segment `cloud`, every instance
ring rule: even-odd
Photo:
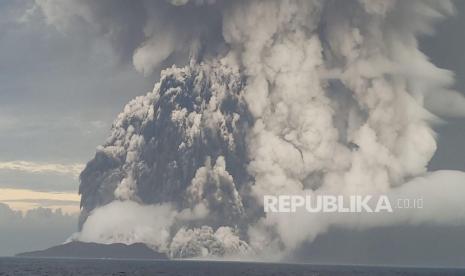
[[[450,90],[446,90],[444,91],[436,91],[426,95],[425,100],[425,106],[434,113],[441,117],[454,117],[461,118],[465,117],[465,96],[459,92]]]
[[[129,201],[123,202],[115,201],[99,209],[92,213],[81,231],[75,239],[85,242],[95,242],[107,244],[114,243],[120,243],[131,244],[140,242],[145,243],[160,251],[165,251],[169,237],[169,227],[174,221],[176,213],[170,205],[145,206]]]
[[[26,161],[9,161],[7,162],[0,162],[0,170],[9,170],[25,172],[31,173],[46,174],[58,174],[71,175],[77,178],[84,167],[84,165],[79,163],[71,164],[47,163],[41,163]]]
[[[100,38],[110,43],[114,51],[123,62],[132,62],[137,70],[149,75],[165,61],[172,57],[187,57],[199,50],[193,45],[200,40],[208,40],[210,45],[204,44],[207,48],[215,48],[221,40],[221,4],[213,4],[215,1],[197,1],[192,5],[186,1],[150,1],[144,0],[132,1],[130,6],[124,1],[83,1],[79,2],[67,0],[63,1],[51,0],[35,0],[37,11],[41,12],[45,21],[50,25],[65,33],[90,33],[96,41]],[[204,2],[211,5],[200,5]]]
[[[164,252],[173,257],[181,258],[202,256],[206,257],[231,256],[252,253],[252,249],[245,242],[241,240],[236,230],[230,227],[221,227],[215,231],[210,227],[204,227],[192,229],[181,228],[171,237],[174,224],[184,224],[183,220],[193,220],[198,214],[189,209],[179,212],[170,204],[142,205],[132,201],[114,201],[93,211],[90,215],[80,232],[75,234],[71,239],[86,242],[94,242],[106,244],[117,243],[133,244],[143,242],[159,252]]]
[[[78,180],[75,175],[61,174],[42,174],[32,173],[10,170],[0,170],[0,188],[26,189],[29,190],[49,192],[77,192],[78,186],[79,185]]]
[[[76,214],[79,213],[80,196],[76,193],[64,192],[42,192],[23,189],[5,188],[0,188],[0,203],[2,202],[8,204],[12,208],[23,212],[40,207],[47,207],[54,210],[61,209],[67,213],[72,213]]]
[[[46,199],[30,199],[25,198],[21,199],[11,199],[1,200],[5,203],[12,203],[19,202],[30,203],[38,205],[41,207],[62,206],[79,206],[79,201],[71,200],[66,200]]]
[[[216,210],[233,205],[238,211],[234,215],[193,217],[180,224],[165,221],[164,229],[170,228],[168,241],[179,234],[176,240],[182,242],[181,250],[205,240],[211,241],[221,227],[238,227],[239,236],[260,252],[287,252],[325,232],[330,226],[344,224],[347,217],[281,217],[260,213],[263,194],[335,193],[339,194],[368,193],[419,193],[432,194],[431,190],[445,192],[442,199],[452,203],[443,209],[437,202],[426,214],[409,213],[386,220],[360,218],[350,222],[361,228],[387,223],[436,223],[440,213],[463,207],[454,195],[464,178],[462,173],[439,172],[426,177],[426,185],[417,185],[427,173],[427,166],[437,148],[436,136],[430,124],[437,119],[431,112],[459,116],[465,102],[449,91],[454,82],[453,74],[434,65],[418,48],[419,35],[432,34],[434,23],[453,12],[452,2],[415,1],[379,2],[362,0],[339,3],[314,1],[249,1],[219,2],[204,6],[177,0],[173,6],[163,2],[137,1],[126,14],[121,2],[98,1],[65,2],[37,0],[36,4],[42,11],[47,22],[64,32],[73,32],[83,26],[90,26],[116,50],[124,48],[123,58],[131,60],[136,69],[146,74],[176,56],[185,67],[166,69],[153,91],[130,102],[116,120],[109,138],[87,165],[80,188],[83,197],[82,230],[93,239],[118,236],[123,231],[122,240],[126,241],[128,234],[152,228],[143,234],[160,236],[160,226],[141,214],[160,204],[171,204],[177,213],[183,208],[194,209],[199,202]],[[139,213],[141,220],[134,222],[131,216],[120,212],[121,205],[135,204],[132,213]],[[428,94],[445,91],[440,105],[428,105]],[[108,216],[112,216],[118,229],[94,226]],[[444,191],[437,184],[454,178],[454,182]],[[157,247],[168,247],[166,243],[156,239],[148,239]],[[209,247],[195,246],[194,252],[202,254]],[[443,224],[454,223],[450,217],[444,216]],[[98,228],[97,237],[88,229]],[[136,227],[127,227],[126,221],[132,222]],[[462,223],[464,214],[459,212]]]
[[[354,231],[366,230],[372,228],[394,226],[419,226],[423,225],[432,226],[465,226],[465,202],[463,198],[465,191],[465,172],[457,171],[436,171],[416,178],[398,187],[393,188],[385,192],[368,192],[372,196],[380,195],[387,196],[394,209],[392,213],[311,213],[301,210],[294,213],[270,213],[258,223],[249,229],[253,247],[260,248],[265,252],[270,251],[276,253],[280,243],[276,241],[276,234],[280,237],[278,241],[283,241],[288,248],[289,253],[303,242],[310,242],[333,227]],[[342,195],[347,198],[355,192],[333,190],[319,191],[304,190],[301,194],[314,196],[327,194],[334,195]],[[422,198],[423,204],[422,208],[397,208],[397,199],[408,199],[412,202]],[[365,195],[368,191],[358,190],[355,195]],[[277,233],[270,230],[274,229]]]
[[[59,210],[54,211],[46,208],[38,208],[27,211],[23,214],[19,211],[15,211],[10,208],[6,204],[0,203],[0,256],[10,256],[22,252],[42,249],[62,243],[74,232],[77,222],[77,216],[64,214]]]
[[[49,192],[41,192],[23,189],[7,189],[1,188],[0,191],[1,191],[0,196],[0,200],[12,200],[24,198],[33,199],[41,199],[62,200],[68,200],[79,201],[80,196],[76,193]]]
[[[19,160],[53,162],[81,163],[94,153],[95,147],[107,134],[113,119],[123,104],[133,97],[149,90],[153,85],[152,80],[146,79],[131,66],[124,66],[119,61],[119,54],[114,53],[110,45],[88,32],[84,31],[78,35],[70,35],[57,31],[55,27],[47,24],[33,1],[4,2],[0,3],[0,57],[2,61],[0,65],[0,133],[2,161]],[[17,20],[26,13],[29,14],[21,21]]]

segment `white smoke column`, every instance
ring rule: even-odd
[[[426,166],[436,150],[435,135],[429,124],[435,118],[423,106],[423,97],[431,89],[446,90],[453,81],[450,72],[436,68],[419,50],[416,35],[430,31],[434,20],[452,12],[450,2],[412,1],[343,1],[251,1],[225,12],[224,35],[228,44],[241,46],[234,52],[248,77],[246,97],[250,109],[256,120],[249,136],[250,165],[248,170],[254,178],[253,191],[259,201],[267,194],[294,194],[313,193],[360,194],[387,192],[403,183],[409,178],[426,172]],[[327,228],[329,224],[343,225],[347,220],[308,215],[306,218],[285,214],[265,218],[249,231],[252,245],[266,249],[266,242],[272,247],[284,242],[284,250],[292,250],[306,239],[312,239]],[[279,236],[267,241],[266,235],[273,232],[269,228],[277,230]],[[372,226],[377,223],[360,221],[359,228]],[[344,109],[337,100],[345,95]],[[346,120],[341,126],[334,125],[337,120]]]
[[[251,160],[249,170],[255,180],[253,191],[259,202],[266,194],[300,194],[306,188],[316,187],[319,173],[323,171],[341,171],[350,165],[350,150],[339,143],[338,132],[333,123],[334,112],[325,91],[326,84],[320,77],[320,71],[324,68],[323,51],[318,32],[318,26],[324,6],[316,1],[254,1],[232,10],[225,17],[224,33],[226,41],[234,45],[242,44],[244,51],[237,54],[249,77],[246,89],[246,97],[250,110],[256,119],[255,124],[249,135],[249,148]],[[288,220],[285,216],[280,221],[272,221],[273,218],[265,218],[263,223],[272,225],[280,236],[274,241],[267,241],[266,236],[272,232],[267,227],[253,226],[249,232],[252,245],[266,251],[275,251],[265,243],[284,243],[286,247],[294,248],[299,240],[290,241],[295,234],[289,231]],[[313,236],[322,230],[318,221],[314,221],[312,227],[298,235],[304,239],[311,232]],[[303,229],[294,224],[293,229]]]
[[[114,201],[114,202],[95,210],[91,215],[80,233],[76,235],[75,239],[85,242],[96,242],[105,244],[118,243],[130,244],[137,243],[144,243],[161,252],[166,251],[170,240],[169,228],[174,221],[177,214],[169,204],[161,205],[151,205],[143,206],[131,201]]]

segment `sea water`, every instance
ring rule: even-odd
[[[49,276],[58,275],[62,276],[75,275],[84,275],[88,276],[99,275],[162,275],[166,276],[183,275],[192,276],[196,275],[209,276],[223,276],[234,275],[245,276],[254,275],[279,276],[316,275],[320,276],[359,275],[465,275],[465,269],[415,268],[385,267],[351,266],[330,266],[298,264],[255,263],[207,261],[163,261],[141,260],[73,259],[46,259],[24,258],[0,258],[0,276],[13,275],[45,275]]]

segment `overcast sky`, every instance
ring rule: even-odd
[[[96,146],[102,143],[109,132],[112,121],[130,99],[151,90],[154,80],[137,73],[131,65],[121,62],[103,40],[96,37],[92,40],[90,35],[80,36],[64,34],[53,27],[47,25],[41,14],[33,9],[33,1],[0,1],[0,8],[0,187],[21,188],[44,191],[77,191],[78,184],[76,171],[66,167],[80,167],[93,156]],[[27,161],[23,164],[17,161]]]
[[[18,216],[17,210],[26,211],[40,207],[56,209],[60,208],[68,214],[79,211],[78,180],[79,171],[94,154],[96,146],[104,142],[113,120],[129,100],[150,90],[154,83],[152,76],[145,77],[134,70],[132,65],[121,61],[104,40],[83,32],[82,37],[68,35],[47,24],[40,12],[34,9],[34,1],[0,1],[0,245],[0,256],[12,254],[30,249],[38,249],[61,243],[77,229],[77,215],[67,216],[60,213],[33,210],[23,217]]]
[[[62,208],[65,212],[72,213],[78,210],[79,199],[77,195],[79,171],[94,154],[96,146],[103,143],[116,116],[129,100],[150,90],[157,79],[156,73],[146,76],[137,72],[129,61],[120,58],[103,38],[86,29],[69,35],[47,24],[42,14],[34,6],[34,2],[29,0],[0,1],[0,204],[0,257],[27,249],[26,244],[32,244],[28,248],[35,249],[60,242],[75,229],[76,217],[54,212],[44,213],[33,211],[24,217],[18,217],[17,210],[25,211],[39,207],[58,209]],[[456,72],[457,90],[465,92],[465,30],[465,1],[460,1],[457,15],[440,25],[436,36],[423,39],[421,47],[437,65]],[[430,165],[430,170],[443,169],[465,170],[465,119],[444,119],[447,123],[436,126],[439,136],[439,150]],[[47,217],[55,227],[52,235],[42,236],[33,234],[43,231],[43,227],[34,223],[36,216]],[[3,246],[13,233],[21,233],[29,237],[20,247],[15,245]]]

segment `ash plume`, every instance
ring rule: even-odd
[[[100,242],[143,242],[174,257],[221,256],[225,257],[251,255],[268,258],[277,258],[292,251],[305,241],[310,241],[333,225],[357,229],[404,223],[456,224],[465,221],[464,204],[460,197],[465,189],[465,173],[456,171],[427,172],[426,166],[436,150],[436,136],[430,125],[439,119],[437,115],[462,116],[464,98],[450,89],[454,82],[453,74],[432,64],[418,47],[418,35],[433,35],[434,23],[454,12],[450,1],[379,1],[375,0],[343,1],[134,1],[70,1],[36,0],[48,22],[65,31],[75,31],[77,21],[93,26],[96,32],[110,41],[123,60],[131,60],[137,70],[149,74],[168,62],[176,61],[178,65],[164,70],[153,91],[130,102],[114,123],[111,134],[81,174],[82,214],[77,239]],[[355,194],[421,195],[429,204],[420,212],[406,210],[387,217],[313,214],[263,214],[262,196],[283,194],[304,195],[333,194]],[[443,101],[426,104],[439,96]]]

